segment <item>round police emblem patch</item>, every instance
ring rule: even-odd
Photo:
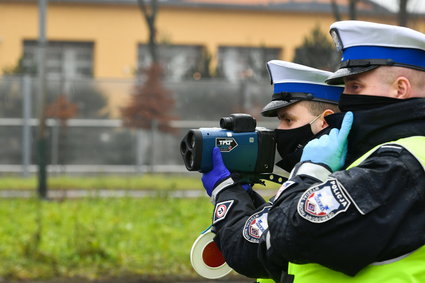
[[[332,178],[321,184],[313,187],[304,192],[299,201],[298,206],[298,214],[310,222],[318,223],[322,223],[327,221],[334,217],[338,214],[346,211],[351,203],[349,199],[346,195],[345,191],[341,184],[336,179]]]
[[[254,243],[259,243],[260,238],[261,236],[268,227],[267,216],[268,216],[268,212],[271,206],[266,206],[260,211],[256,213],[249,217],[244,226],[243,233],[244,238],[248,241]]]
[[[222,202],[216,204],[213,217],[213,224],[214,224],[224,219],[226,216],[232,205],[234,201],[235,200],[231,200]]]

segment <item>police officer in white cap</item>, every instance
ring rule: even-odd
[[[295,282],[425,282],[425,96],[425,34],[407,28],[359,21],[344,21],[334,23],[331,27],[331,33],[337,47],[342,52],[341,67],[326,81],[331,84],[344,83],[345,87],[339,103],[340,108],[344,113],[332,115],[333,121],[327,120],[332,128],[330,133],[308,143],[304,148],[301,160],[291,173],[289,184],[268,213],[268,230],[263,238],[265,247],[260,253],[266,266],[279,265],[278,261],[289,260],[288,273],[295,275]],[[338,117],[344,117],[341,126],[337,124]]]
[[[266,117],[276,117],[280,120],[276,131],[277,149],[283,160],[276,164],[289,172],[300,159],[303,146],[309,141],[329,132],[325,117],[339,111],[337,104],[343,89],[341,86],[329,86],[323,81],[333,73],[293,63],[277,60],[267,62],[268,69],[274,89],[272,101],[265,106],[261,114]],[[225,167],[222,161],[220,152],[215,149],[213,158],[214,162],[214,169],[203,175],[202,180],[205,188],[217,207],[226,207],[227,212],[218,216],[214,214],[213,224],[216,235],[216,240],[228,264],[238,272],[250,277],[261,277],[270,278],[271,276],[259,261],[257,254],[259,241],[263,232],[267,229],[267,213],[273,201],[267,202],[247,185],[242,186],[230,177],[230,173]],[[234,246],[243,246],[249,249],[238,249]],[[268,282],[260,278],[258,282]],[[250,262],[245,264],[248,257],[250,258]]]
[[[272,83],[274,87],[274,93],[272,97],[272,101],[263,108],[262,113],[263,117],[276,117],[280,120],[278,127],[275,131],[278,151],[282,160],[276,164],[289,173],[300,159],[303,147],[312,139],[325,133],[328,125],[324,117],[339,111],[337,106],[342,90],[341,86],[331,87],[324,83],[324,78],[332,73],[325,71],[316,69],[306,66],[289,62],[277,60],[271,60],[267,64]]]
[[[267,226],[252,225],[265,220],[257,213],[246,219],[241,212],[240,218],[233,217],[232,222],[246,221],[246,233],[261,234],[256,247],[238,240],[238,234],[224,236],[223,230],[232,225],[224,222],[227,227],[220,227],[220,218],[214,227],[219,228],[218,241],[221,248],[224,242],[230,242],[235,252],[226,254],[226,260],[240,261],[238,268],[247,275],[262,276],[265,269],[275,281],[300,283],[307,282],[425,282],[425,83],[425,35],[407,28],[359,21],[342,21],[331,25],[331,32],[338,48],[342,53],[341,68],[327,79],[330,84],[345,82],[345,88],[339,103],[340,109],[346,113],[330,115],[326,119],[332,129],[330,133],[310,142],[304,147],[301,160],[292,171],[289,179],[267,209]],[[229,208],[228,215],[237,213],[241,208],[234,204],[242,202],[248,206],[241,193],[228,198],[230,192],[236,192],[236,187],[223,190],[218,196],[220,201],[233,200],[233,206]]]

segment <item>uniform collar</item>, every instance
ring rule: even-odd
[[[416,135],[425,136],[425,98],[411,98],[413,99],[403,100],[397,103],[376,108],[370,110],[354,111],[354,121],[348,139],[348,151],[346,161],[346,165],[350,164],[358,158],[377,145],[387,142],[398,140],[398,139]],[[326,119],[331,128],[340,128],[344,113],[338,113],[327,116]]]

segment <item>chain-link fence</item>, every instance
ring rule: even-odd
[[[130,129],[122,126],[120,109],[129,104],[136,80],[47,80],[47,101],[44,105],[50,115],[46,122],[47,126],[49,171],[61,173],[125,173],[151,171],[156,172],[186,172],[178,150],[180,141],[189,128],[210,127],[218,127],[220,117],[239,112],[247,112],[256,117],[259,126],[273,127],[276,121],[260,117],[260,111],[272,95],[272,87],[266,82],[260,83],[247,80],[233,83],[222,80],[196,80],[177,82],[164,82],[164,86],[172,92],[175,103],[171,125],[176,130],[174,134],[162,133],[154,124],[152,130]],[[2,146],[0,150],[0,172],[11,172],[29,174],[36,171],[37,156],[35,139],[38,131],[41,103],[37,89],[37,79],[30,77],[5,76],[0,79],[0,139]]]

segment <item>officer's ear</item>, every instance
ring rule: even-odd
[[[321,115],[319,119],[320,120],[319,124],[320,122],[319,127],[320,125],[321,129],[323,129],[329,126],[325,119],[326,116],[336,113],[334,111],[330,109],[326,109]]]
[[[403,76],[399,76],[394,82],[394,84],[393,84],[397,92],[396,97],[396,98],[403,99],[411,98],[412,96],[412,87],[410,82],[409,79]]]

